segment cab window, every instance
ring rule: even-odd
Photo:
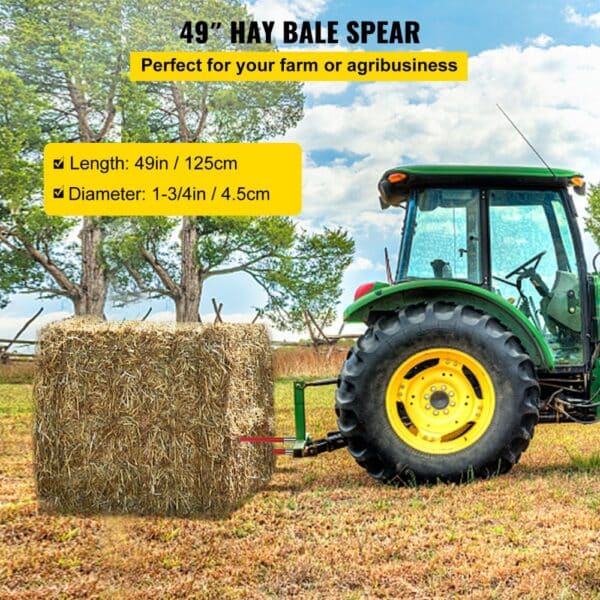
[[[401,252],[400,269],[400,278],[441,278],[465,280],[481,284],[480,221],[479,189],[442,189],[431,188],[417,193],[409,203],[405,225],[408,235],[403,236],[404,242]]]
[[[583,361],[581,326],[580,284],[576,266],[575,252],[563,200],[558,191],[547,191],[489,190],[490,206],[489,218],[492,276],[492,289],[522,311],[543,334],[554,354],[557,363],[576,364]]]

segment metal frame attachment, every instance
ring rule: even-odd
[[[330,378],[305,382],[301,380],[294,382],[294,410],[295,432],[294,437],[262,437],[244,436],[239,438],[239,442],[282,444],[283,447],[273,447],[273,454],[282,455],[290,455],[296,458],[314,456],[323,452],[330,452],[346,446],[347,442],[340,432],[333,432],[327,433],[326,437],[313,441],[306,429],[305,390],[309,387],[315,387],[338,384],[337,378]]]

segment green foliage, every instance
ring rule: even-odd
[[[258,310],[280,327],[299,329],[304,327],[303,309],[308,309],[319,319],[331,322],[335,315],[333,309],[340,298],[342,274],[351,261],[354,250],[354,243],[345,232],[333,228],[310,234],[300,229],[292,219],[282,217],[240,218],[207,217],[194,219],[199,238],[196,257],[201,281],[237,272],[245,273],[267,293],[267,303]],[[119,230],[113,232],[109,244],[111,261],[120,266],[115,281],[120,301],[127,301],[141,293],[154,297],[173,296],[148,259],[148,255],[163,267],[174,281],[180,281],[180,251],[176,230],[178,220],[166,218],[140,218],[122,222]]]
[[[227,142],[256,141],[281,135],[302,118],[304,98],[301,84],[294,82],[154,82],[137,84],[140,89],[145,89],[149,98],[146,103],[147,118],[153,125],[151,138],[166,141],[204,141]],[[187,44],[179,35],[183,22],[191,19],[225,23],[251,19],[243,4],[236,0],[205,0],[201,2],[186,0],[172,0],[165,10],[165,2],[158,0],[132,0],[128,33],[130,48],[136,50],[173,51],[177,50],[214,51],[256,50],[263,51],[273,50],[273,45],[255,45],[231,44],[227,29],[211,30],[206,44]]]
[[[44,297],[65,296],[76,302],[92,287],[83,278],[81,266],[81,244],[74,242],[81,220],[50,217],[42,209],[41,186],[41,153],[44,143],[52,141],[101,141],[112,138],[121,84],[124,80],[123,67],[126,63],[123,30],[123,3],[118,0],[66,0],[55,6],[38,0],[11,0],[0,5],[0,15],[6,27],[7,41],[0,62],[0,67],[10,71],[13,85],[1,85],[0,105],[5,107],[4,117],[14,137],[1,144],[4,153],[0,158],[1,194],[11,196],[4,200],[11,205],[0,214],[0,251],[5,267],[0,278],[0,290],[7,292],[32,292]],[[102,249],[98,248],[95,258],[102,261]],[[15,89],[19,79],[27,84]],[[20,162],[11,160],[10,155],[20,157]]]
[[[7,71],[0,70],[0,207],[4,207],[4,213],[0,213],[0,218],[6,215],[6,210],[13,208],[25,197],[29,196],[31,190],[39,190],[41,186],[40,152],[43,144],[42,133],[37,118],[42,106],[34,91],[23,83],[16,75]]]
[[[322,232],[310,234],[303,231],[295,231],[294,243],[285,255],[280,256],[272,268],[259,271],[255,277],[268,294],[268,302],[261,312],[267,315],[280,328],[290,327],[299,330],[305,327],[303,310],[308,310],[320,321],[328,325],[334,320],[335,314],[334,309],[337,305],[342,291],[341,284],[344,271],[350,265],[354,252],[354,242],[344,230],[325,228]]]
[[[123,18],[124,2],[120,0],[64,0],[59,3],[49,3],[42,0],[9,0],[0,10],[0,15],[11,25],[5,61],[9,68],[35,89],[48,105],[48,109],[42,116],[43,125],[54,140],[74,141],[83,139],[100,140],[108,133],[116,109],[115,104],[127,59],[124,44]]]
[[[56,243],[61,243],[65,249],[67,236],[74,224],[73,220],[59,219],[47,216],[40,205],[42,179],[41,168],[41,154],[45,137],[39,123],[39,118],[44,106],[33,89],[22,82],[15,74],[0,70],[0,262],[2,266],[0,273],[0,293],[5,293],[48,287],[49,283],[41,266],[32,260],[26,245],[45,251]],[[0,303],[5,304],[6,296]]]
[[[107,260],[114,268],[112,280],[115,304],[120,307],[132,300],[139,299],[140,294],[153,299],[169,295],[169,291],[157,277],[152,267],[144,257],[143,251],[149,252],[165,269],[174,278],[179,278],[180,264],[180,246],[173,240],[180,220],[175,218],[161,217],[142,217],[129,219],[119,219],[107,237],[105,248]]]
[[[600,184],[593,185],[589,185],[588,198],[587,216],[585,220],[585,225],[586,229],[592,236],[597,247],[600,247]]]

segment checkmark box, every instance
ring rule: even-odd
[[[64,198],[64,187],[59,187],[61,188],[54,188],[53,193],[54,200],[55,199],[60,199]]]
[[[53,168],[56,169],[64,169],[64,158],[58,158],[53,160]]]

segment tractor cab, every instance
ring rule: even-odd
[[[422,280],[451,280],[486,289],[516,307],[544,337],[557,365],[575,366],[584,364],[584,340],[582,334],[582,293],[586,270],[574,206],[569,192],[584,193],[583,177],[575,171],[512,167],[411,166],[393,169],[385,173],[379,185],[381,207],[402,206],[406,210],[398,263],[394,283]]]

